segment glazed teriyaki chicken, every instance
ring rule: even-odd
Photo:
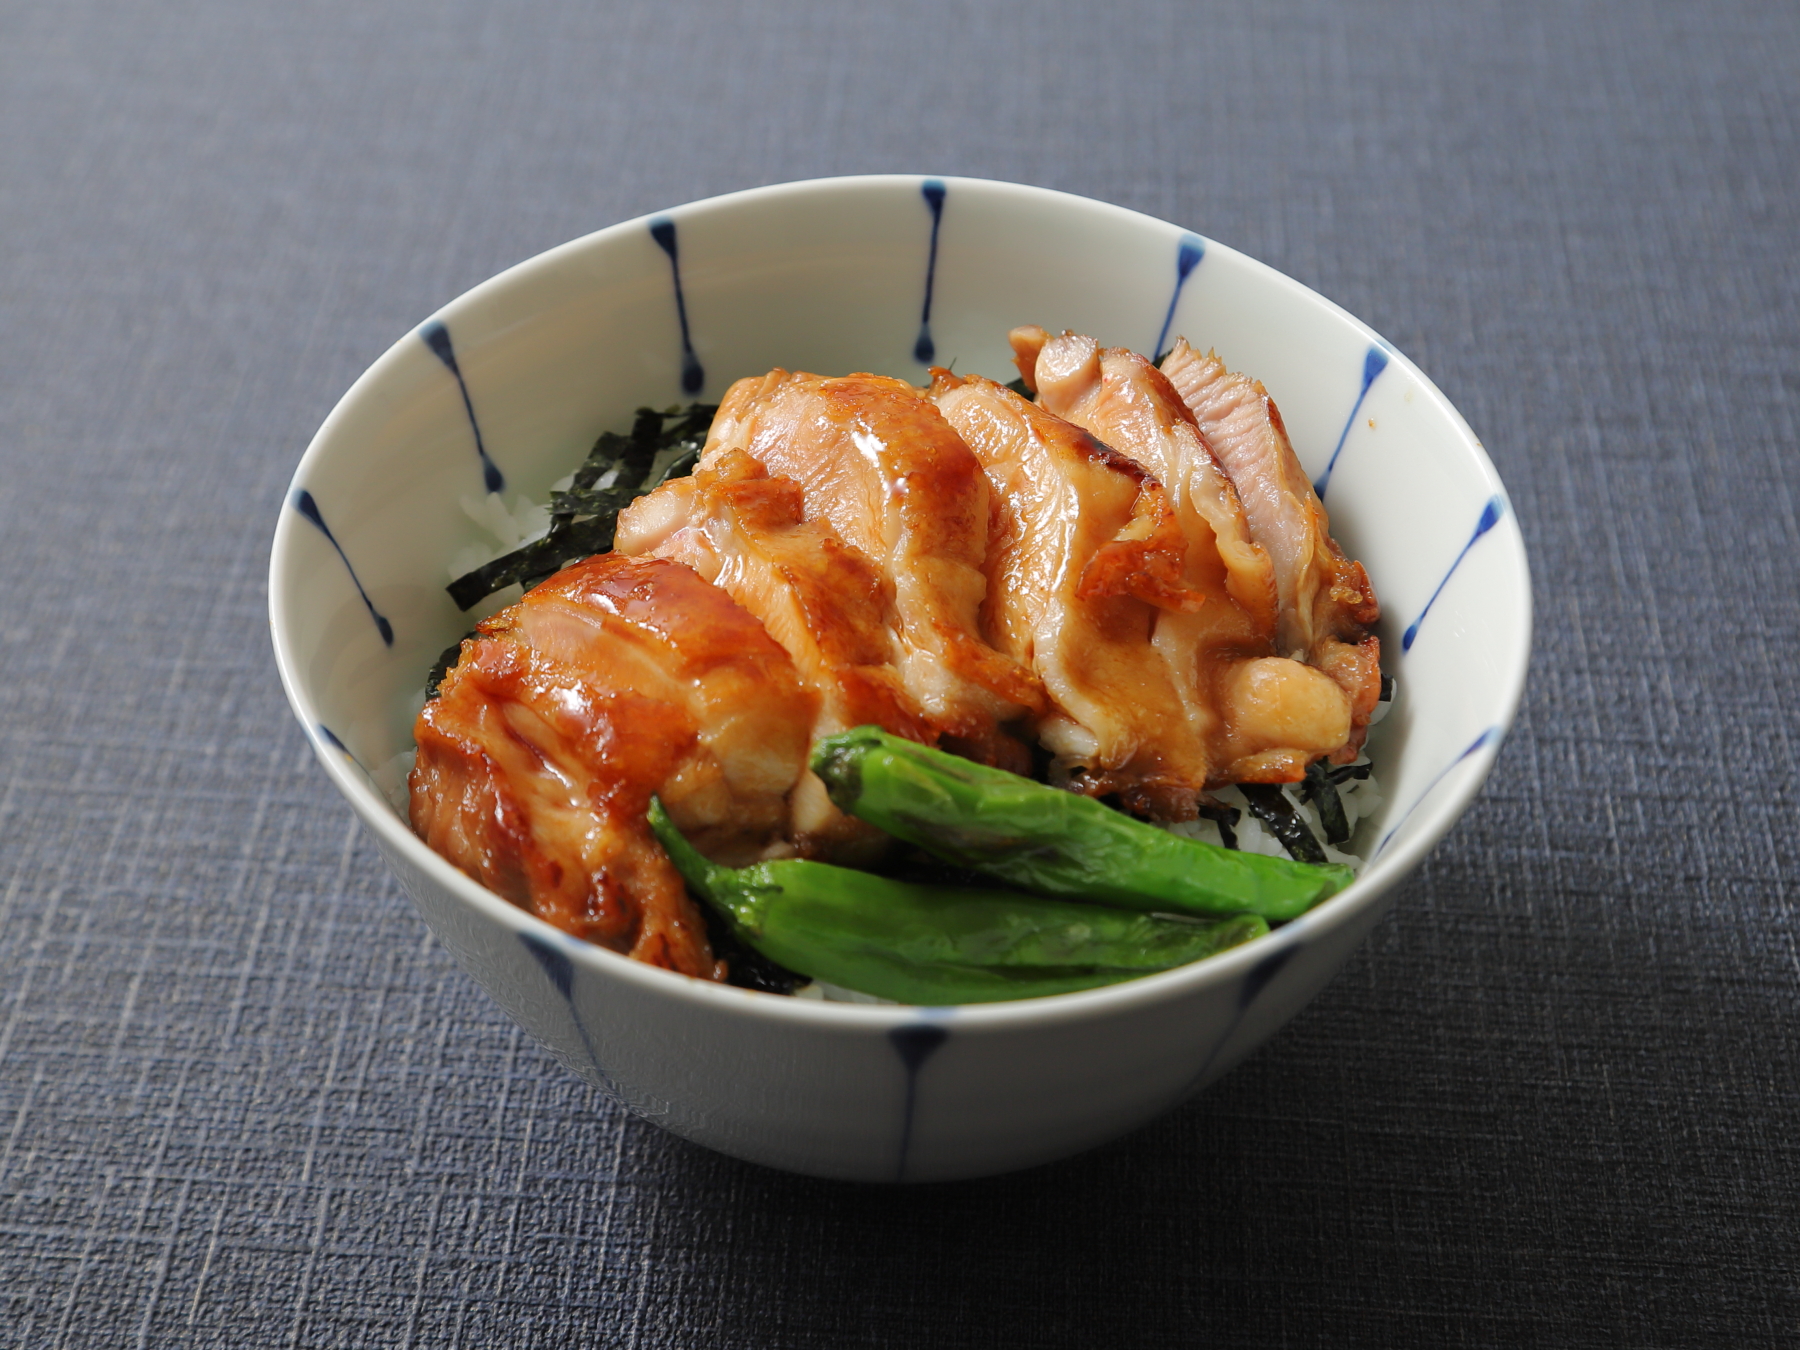
[[[1377,601],[1361,566],[1342,555],[1266,390],[1178,340],[1159,368],[1135,353],[1027,326],[1010,335],[1028,398],[988,379],[933,369],[928,389],[867,373],[835,378],[779,370],[735,383],[723,399],[694,473],[648,492],[618,516],[614,551],[567,567],[479,626],[417,721],[412,824],[435,850],[498,894],[577,936],[691,976],[723,979],[700,914],[644,818],[653,795],[702,854],[727,866],[789,856],[871,866],[892,844],[878,829],[838,811],[806,763],[814,740],[865,724],[1018,773],[1046,764],[1048,781],[1158,822],[1192,820],[1225,784],[1300,782],[1312,762],[1356,760],[1380,692]]]

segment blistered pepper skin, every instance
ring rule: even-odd
[[[864,726],[816,742],[810,763],[838,807],[941,859],[1037,894],[1098,902],[1140,910],[1216,917],[1250,913],[1276,923],[1292,919],[1349,884],[1355,873],[1339,864],[1316,865],[1226,849],[1178,836],[1133,819],[1091,798],[1053,788]]]
[[[917,885],[817,862],[784,859],[732,870],[712,863],[692,848],[654,800],[649,817],[652,828],[694,894],[724,914],[742,940],[773,961],[817,980],[904,1003],[946,1005],[1040,997],[1122,982],[1200,959],[1268,932],[1267,922],[1245,914],[1210,923],[1024,895],[1009,891]]]

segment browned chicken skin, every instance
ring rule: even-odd
[[[868,723],[919,742],[932,743],[937,735],[901,679],[892,581],[860,551],[845,544],[823,521],[805,519],[802,487],[792,478],[775,477],[739,449],[725,449],[691,477],[670,481],[620,514],[614,547],[624,554],[650,553],[686,564],[743,605],[793,658],[799,678],[818,697],[814,739]],[[849,863],[870,858],[884,849],[888,836],[832,806],[821,782],[808,770],[794,791],[791,839],[798,853]]]
[[[733,384],[722,401],[700,463],[711,470],[733,449],[801,485],[806,517],[826,523],[838,538],[882,569],[892,580],[898,672],[907,691],[947,745],[969,756],[1018,768],[1028,761],[1023,747],[1001,728],[1043,703],[1042,687],[1029,670],[982,641],[978,615],[988,586],[984,572],[994,509],[981,467],[931,403],[903,381],[867,374],[831,378],[777,370]]]
[[[1191,819],[1209,786],[1298,780],[1312,758],[1354,759],[1379,694],[1377,606],[1363,570],[1340,552],[1265,390],[1179,342],[1160,371],[1134,353],[1026,327],[1012,337],[1034,404],[993,381],[935,370],[928,392],[873,374],[833,378],[777,370],[730,387],[694,476],[668,483],[619,514],[615,552],[569,566],[481,625],[417,721],[410,818],[430,846],[495,892],[574,935],[691,976],[722,979],[700,916],[644,819],[653,794],[702,853],[727,866],[794,854],[870,862],[890,841],[835,809],[805,764],[812,740],[863,723],[1026,773],[1029,736],[1053,755],[1051,779],[1158,819]]]
[[[1189,544],[1189,573],[1197,587],[1212,595],[1229,598],[1230,604],[1212,606],[1209,627],[1214,645],[1236,645],[1259,652],[1267,650],[1276,622],[1277,592],[1268,554],[1251,537],[1237,491],[1196,428],[1193,417],[1172,385],[1142,356],[1123,348],[1102,348],[1093,338],[1070,333],[1054,339],[1042,328],[1026,326],[1010,333],[1019,371],[1045,409],[1077,425],[1138,462],[1162,482]]]
[[[1379,619],[1379,605],[1362,565],[1346,557],[1330,534],[1328,517],[1295,455],[1276,405],[1260,382],[1229,371],[1215,353],[1199,354],[1179,338],[1160,368],[1192,414],[1200,432],[1237,488],[1251,535],[1271,559],[1279,600],[1278,651],[1304,660],[1329,675],[1351,701],[1352,734],[1332,759],[1346,763],[1358,754],[1380,695],[1379,640],[1367,630]]]
[[[1091,337],[1069,333],[1052,339],[1042,328],[1023,327],[1011,333],[1019,368],[1044,408],[1082,428],[1151,471],[1164,485],[1186,543],[1183,582],[1210,601],[1195,612],[1160,616],[1153,641],[1175,674],[1192,722],[1205,730],[1210,784],[1299,781],[1310,761],[1344,746],[1353,724],[1350,704],[1335,683],[1317,670],[1277,653],[1277,589],[1268,554],[1251,536],[1238,493],[1195,424],[1192,414],[1168,379],[1144,358],[1124,348],[1103,348]]]
[[[1052,705],[1034,728],[1042,744],[1056,756],[1052,773],[1080,791],[1118,795],[1134,810],[1168,819],[1192,818],[1207,778],[1208,710],[1185,699],[1177,677],[1151,642],[1162,614],[1205,604],[1205,597],[1183,587],[1186,548],[1177,521],[1155,479],[1087,434],[983,376],[957,377],[938,369],[930,395],[985,468],[1001,510],[990,566],[986,618],[990,638],[1001,651],[1030,666],[1042,680]]]
[[[568,932],[651,963],[704,978],[722,978],[694,903],[644,821],[650,798],[658,794],[684,832],[719,862],[749,862],[782,838],[788,820],[788,796],[804,768],[816,708],[785,651],[730,597],[678,563],[608,554],[566,568],[481,625],[415,725],[418,757],[410,779],[411,823],[431,847],[490,889]]]

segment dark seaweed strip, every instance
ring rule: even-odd
[[[1371,765],[1367,763],[1362,763],[1333,768],[1328,771],[1331,782],[1335,785],[1340,785],[1347,781],[1370,778]]]
[[[699,909],[705,922],[708,940],[714,957],[727,963],[725,982],[733,986],[787,996],[809,981],[808,977],[796,973],[757,952],[735,935],[728,922],[714,905],[700,903]]]
[[[671,478],[684,476],[698,459],[718,406],[695,403],[686,409],[672,408],[660,416],[675,419],[674,424],[663,429],[655,443],[641,479],[640,491],[648,491]],[[634,470],[628,468],[625,478]]]
[[[718,405],[705,404],[696,402],[688,405],[685,409],[671,409],[669,415],[678,418],[674,426],[666,428],[663,433],[663,444],[672,444],[696,438],[704,440],[716,415]]]
[[[571,522],[577,518],[590,517],[622,509],[621,500],[627,505],[637,488],[613,486],[604,488],[588,487],[573,487],[566,491],[553,492],[551,497],[552,519]]]
[[[611,549],[617,514],[638,496],[672,477],[691,472],[717,409],[716,405],[696,404],[662,410],[638,408],[630,434],[602,433],[576,472],[569,489],[551,494],[550,525],[547,534],[454,580],[446,589],[460,609],[465,611],[489,595],[514,583],[529,588],[570,562]],[[595,486],[600,478],[616,470],[613,483],[604,489]],[[657,470],[657,459],[667,456],[666,462]]]
[[[646,490],[653,486],[659,486],[664,482],[683,477],[692,473],[703,450],[703,441],[696,440],[684,449],[655,478],[655,483],[647,485]]]
[[[1220,804],[1215,806],[1202,805],[1198,809],[1198,815],[1212,821],[1217,826],[1224,847],[1235,850],[1239,848],[1235,827],[1241,818],[1241,812],[1236,808]]]
[[[628,443],[621,458],[621,466],[617,486],[627,487],[643,483],[659,450],[677,438],[665,440],[663,424],[668,417],[678,416],[680,411],[677,407],[664,412],[641,406],[637,411]]]
[[[1006,387],[1029,401],[1035,401],[1035,395],[1027,385],[1024,377],[1021,376],[1007,383]]]
[[[1295,860],[1307,863],[1322,864],[1328,861],[1321,845],[1278,786],[1263,784],[1239,784],[1252,812],[1278,839]]]
[[[572,478],[572,490],[583,490],[591,488],[605,472],[619,464],[632,444],[627,437],[615,432],[608,431],[601,434]]]
[[[493,561],[456,580],[446,588],[460,609],[466,610],[490,594],[514,583],[529,587],[551,575],[568,562],[602,552],[612,546],[616,509],[611,515],[576,521]]]
[[[634,451],[639,458],[653,454],[662,438],[664,422],[669,418],[681,415],[681,410],[677,405],[661,411],[645,406],[641,406],[636,410],[630,438]],[[647,472],[647,458],[642,465]]]
[[[1300,790],[1303,797],[1312,802],[1318,812],[1327,843],[1340,845],[1348,841],[1351,830],[1336,788],[1336,783],[1323,760],[1309,764]]]
[[[1381,679],[1378,701],[1383,702],[1390,702],[1395,696],[1395,681],[1392,676],[1384,674]]]

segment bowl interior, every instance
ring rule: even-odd
[[[726,196],[609,228],[525,262],[463,296],[383,355],[336,408],[304,456],[277,529],[271,572],[271,613],[277,656],[293,705],[335,781],[394,847],[418,849],[422,867],[435,865],[372,781],[408,749],[427,667],[486,610],[461,614],[445,593],[453,555],[483,534],[475,519],[493,497],[542,499],[604,429],[626,430],[636,406],[717,399],[733,380],[778,366],[832,373],[868,370],[923,382],[928,363],[1012,379],[1007,329],[1029,321],[1156,354],[1178,335],[1262,380],[1277,401],[1303,465],[1322,487],[1337,539],[1366,565],[1382,603],[1384,668],[1399,681],[1400,699],[1370,739],[1385,802],[1360,828],[1356,846],[1372,859],[1359,886],[1399,874],[1450,826],[1485,775],[1520,697],[1529,639],[1529,589],[1522,541],[1493,467],[1460,417],[1412,364],[1343,310],[1259,263],[1167,223],[1085,199],[1005,183],[895,176],[794,184]]]

